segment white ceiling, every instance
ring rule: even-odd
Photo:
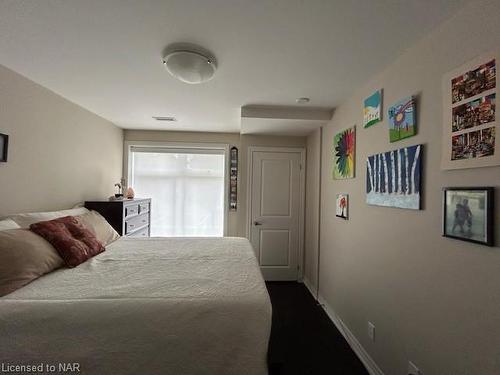
[[[293,105],[297,97],[309,96],[313,107],[335,107],[357,87],[458,9],[467,0],[141,0],[0,0],[0,63],[124,128],[164,129],[238,132],[240,128],[240,107],[250,104]],[[217,57],[219,69],[213,81],[200,85],[188,85],[175,80],[164,69],[161,63],[162,51],[166,45],[175,42],[196,43],[212,51]],[[150,116],[174,116],[179,120],[175,123],[155,122]]]

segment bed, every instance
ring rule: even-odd
[[[243,238],[167,238],[131,239],[123,238],[109,245],[106,251],[73,269],[59,269],[0,299],[0,363],[23,364],[53,364],[78,363],[81,374],[111,375],[164,374],[267,375],[266,355],[271,325],[271,307],[268,294],[250,243]]]

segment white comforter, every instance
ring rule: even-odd
[[[59,369],[59,363],[79,363],[81,374],[110,375],[150,375],[163,374],[182,375],[267,374],[266,357],[271,324],[271,304],[254,254],[248,240],[239,238],[172,238],[168,239],[153,238],[149,239],[121,239],[110,245],[104,253],[73,269],[62,269],[44,276],[21,289],[0,299],[0,364],[56,365]]]

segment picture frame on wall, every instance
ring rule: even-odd
[[[8,156],[8,148],[9,136],[5,134],[0,133],[0,162],[7,162]]]
[[[391,143],[399,141],[416,135],[416,98],[413,96],[409,96],[402,99],[389,107],[388,112],[389,136],[389,140]]]
[[[230,148],[230,176],[229,199],[229,207],[231,211],[237,211],[237,197],[238,191],[237,193],[238,177],[238,148],[234,146]]]
[[[383,93],[382,89],[381,89],[374,92],[374,93],[364,100],[363,115],[363,127],[367,128],[379,122],[381,122],[382,118],[382,103]]]
[[[424,145],[419,144],[368,156],[366,162],[366,201],[369,205],[408,209],[421,210],[422,182],[421,184],[423,172],[422,163],[423,150]]]
[[[495,166],[500,165],[500,155],[499,142],[500,124],[496,110],[496,95],[499,84],[495,68],[500,60],[500,50],[482,55],[444,75],[442,84],[443,90],[443,129],[441,167],[446,170]]]
[[[348,220],[349,198],[349,194],[337,194],[336,199],[336,216],[345,220]]]
[[[460,240],[489,246],[493,246],[494,240],[493,236],[494,232],[493,222],[494,214],[494,188],[490,187],[447,187],[443,189],[443,226],[442,228],[443,236]]]
[[[333,165],[332,176],[334,180],[343,179],[355,178],[355,169],[356,127],[354,126],[337,133],[334,137],[333,142]]]

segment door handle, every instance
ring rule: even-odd
[[[262,222],[254,221],[254,225],[256,226],[260,226],[263,224],[261,223]]]

